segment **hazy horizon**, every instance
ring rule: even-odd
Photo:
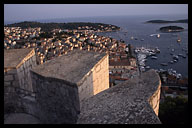
[[[17,21],[32,21],[36,20],[55,19],[76,18],[91,17],[95,17],[116,16],[134,16],[155,15],[188,15],[188,5],[186,4],[4,4],[4,22]]]

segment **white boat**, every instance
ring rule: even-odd
[[[182,54],[178,54],[178,56],[185,58],[187,57]]]
[[[167,63],[173,64],[174,62],[175,61],[171,61]]]
[[[183,76],[180,74],[176,74],[176,75],[177,78],[181,78]]]
[[[149,69],[150,69],[150,66],[147,66],[144,68]]]
[[[156,46],[155,51],[156,53],[160,53],[160,49],[157,47]]]
[[[140,71],[144,72],[145,70],[145,69],[142,65],[140,68]]]
[[[184,54],[179,54],[177,55],[182,57],[183,55]]]
[[[151,56],[151,59],[157,59],[157,57],[155,56]]]
[[[158,35],[156,34],[152,34],[149,36],[153,37],[154,35]]]
[[[160,34],[157,34],[157,38],[160,38]]]
[[[172,60],[176,63],[178,60]]]
[[[132,35],[131,39],[133,40],[134,38]]]
[[[177,41],[178,43],[181,42],[181,37],[178,37]]]
[[[179,58],[177,55],[173,55],[173,59],[176,60],[180,59]]]
[[[156,55],[156,53],[152,52],[151,52],[148,54],[152,56]]]
[[[175,74],[176,74],[176,70],[173,70],[172,73]]]

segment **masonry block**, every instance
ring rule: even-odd
[[[14,79],[13,75],[5,75],[4,77],[4,81],[10,81],[14,80]]]

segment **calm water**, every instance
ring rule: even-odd
[[[101,17],[79,18],[58,19],[50,20],[42,20],[39,22],[97,22],[116,25],[120,27],[121,27],[121,29],[118,33],[114,32],[100,33],[100,35],[109,36],[113,38],[120,39],[124,40],[127,44],[131,44],[136,47],[138,46],[151,47],[157,47],[161,50],[161,54],[157,54],[158,59],[156,60],[151,60],[149,57],[145,65],[149,65],[151,68],[156,69],[167,69],[171,68],[182,74],[182,76],[188,77],[188,57],[187,55],[185,59],[181,57],[179,57],[179,62],[172,64],[168,64],[168,66],[161,66],[160,63],[166,63],[172,60],[172,56],[170,55],[172,47],[176,50],[172,53],[177,55],[180,54],[186,55],[186,51],[182,51],[182,48],[188,49],[188,24],[179,23],[167,24],[146,24],[143,22],[150,20],[158,20],[156,19],[165,20],[171,20],[188,19],[188,15],[159,15],[157,16],[117,16]],[[175,33],[162,33],[158,31],[159,28],[164,26],[168,26],[169,25],[174,25],[183,27],[186,31]],[[151,37],[150,35],[153,34],[158,34],[156,33],[160,33],[160,38],[156,38],[156,36]],[[177,43],[178,35],[180,36],[182,41],[181,41],[180,45]],[[131,40],[131,36],[136,37],[139,39],[137,40]],[[142,42],[141,39],[145,39]],[[170,49],[167,48],[170,47]]]
[[[188,49],[188,24],[179,23],[175,24],[146,24],[143,22],[153,19],[174,20],[182,19],[183,18],[188,18],[184,16],[168,16],[152,17],[147,16],[149,17],[120,17],[112,19],[112,16],[108,23],[110,23],[121,27],[122,28],[120,32],[118,33],[114,32],[106,33],[102,33],[102,35],[109,36],[113,37],[117,39],[122,39],[127,43],[129,43],[136,47],[136,46],[153,47],[157,47],[161,50],[161,54],[157,54],[158,59],[156,60],[155,60],[148,58],[146,65],[149,65],[151,68],[156,69],[167,69],[171,68],[182,74],[182,76],[188,77],[188,56],[187,56],[185,51],[182,50],[182,48]],[[164,26],[168,26],[169,25],[175,25],[183,27],[186,31],[175,33],[162,33],[158,31],[159,28]],[[176,63],[172,64],[168,64],[168,66],[163,66],[159,64],[164,63],[166,63],[172,60],[172,55],[169,54],[172,53],[176,55],[181,54],[185,55],[187,57],[185,58],[179,57],[179,61]],[[153,34],[158,34],[156,33],[160,33],[160,38],[156,38],[156,36],[151,37],[150,35]],[[180,36],[182,40],[180,44],[178,43],[177,42],[178,36]],[[131,40],[131,36],[136,37],[139,39],[137,40]],[[173,49],[176,51],[172,52],[171,53],[171,49]],[[145,39],[142,42],[141,39]],[[107,23],[106,21],[103,23]]]

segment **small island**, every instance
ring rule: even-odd
[[[151,20],[144,23],[188,23],[188,19],[183,19],[179,20],[170,21],[166,20]]]
[[[184,30],[184,28],[177,26],[164,26],[166,27],[161,27],[159,30],[162,32],[180,32]]]

